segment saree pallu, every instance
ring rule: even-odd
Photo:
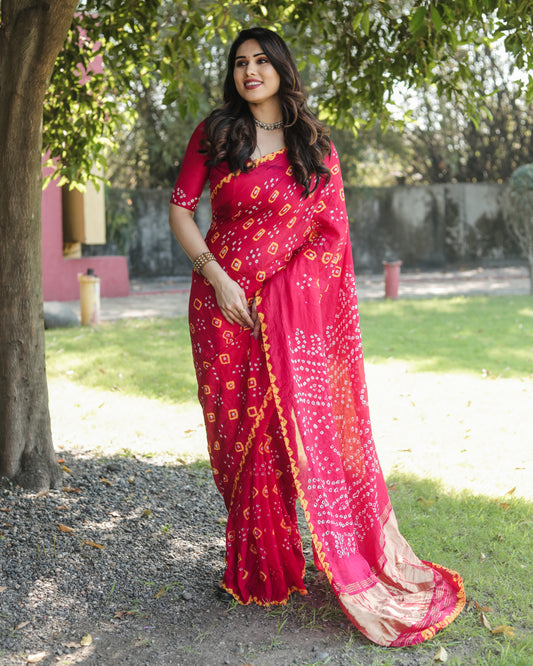
[[[190,325],[193,353],[214,478],[228,510],[224,587],[241,603],[284,604],[292,592],[306,593],[304,581],[305,565],[296,514],[296,498],[301,502],[312,537],[315,563],[326,575],[346,615],[365,636],[381,645],[402,646],[425,641],[454,620],[466,599],[460,575],[443,567],[419,560],[399,532],[373,442],[364,369],[352,257],[340,167],[335,149],[327,163],[332,173],[329,182],[321,181],[312,196],[303,199],[284,150],[264,157],[247,173],[230,173],[223,166],[209,171],[213,221],[205,240],[224,270],[243,287],[250,302],[255,298],[261,323],[261,339],[255,340],[249,329],[227,323],[219,311],[211,285],[197,275],[193,277],[190,304]],[[182,178],[175,187],[172,203],[191,202],[198,196]]]

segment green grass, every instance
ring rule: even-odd
[[[363,344],[367,363],[382,363],[392,359],[408,363],[414,371],[455,372],[469,372],[479,376],[510,377],[533,377],[533,299],[526,297],[489,297],[361,302],[360,309]],[[191,356],[188,326],[185,318],[169,319],[143,319],[125,320],[92,328],[47,330],[47,372],[51,379],[64,377],[92,388],[122,391],[129,394],[182,403],[195,399],[197,390]]]
[[[391,359],[409,362],[415,371],[462,372],[505,377],[533,377],[533,298],[526,296],[507,297],[482,297],[418,300],[378,301],[362,302],[360,306],[361,326],[366,362],[379,363]]]
[[[449,656],[448,664],[455,666],[530,666],[533,662],[533,580],[530,574],[533,568],[533,503],[512,497],[490,498],[469,493],[449,491],[433,480],[395,474],[387,479],[390,495],[402,533],[420,558],[438,563],[459,572],[464,580],[467,597],[467,607],[452,624],[430,641],[408,649],[413,663],[430,664],[439,647],[443,645]],[[404,664],[405,651],[400,650],[398,662],[390,649],[361,642],[357,634],[345,629],[345,619],[325,578],[320,573],[314,584],[311,572],[311,583],[307,582],[309,597],[292,596],[287,605],[269,610],[278,624],[283,621],[289,632],[276,634],[279,643],[289,643],[291,630],[296,626],[311,631],[323,631],[325,636],[335,633],[343,650],[344,664]],[[501,633],[493,633],[482,621],[480,608],[492,629],[503,625],[513,629],[516,636],[508,638]],[[305,526],[300,525],[302,536],[306,544]]]
[[[454,493],[444,489],[436,481],[416,479],[412,476],[393,475],[387,480],[391,498],[401,531],[419,557],[442,564],[460,572],[464,580],[468,600],[491,609],[484,613],[492,628],[505,625],[514,628],[517,637],[508,640],[501,634],[492,634],[482,623],[479,610],[474,606],[463,612],[455,622],[438,639],[452,656],[461,652],[468,643],[476,645],[475,653],[450,662],[472,665],[497,664],[522,665],[533,664],[533,581],[531,574],[533,567],[533,503],[510,496],[495,499],[474,495],[468,492]]]
[[[51,379],[65,378],[95,389],[118,390],[126,394],[158,399],[175,403],[185,403],[196,398],[197,386],[192,362],[188,326],[185,318],[170,319],[134,319],[105,324],[95,328],[87,327],[76,329],[54,329],[46,332],[47,375]]]

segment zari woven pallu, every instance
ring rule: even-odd
[[[250,329],[227,323],[217,306],[214,290],[201,276],[193,274],[189,313],[193,354],[214,477],[228,511],[224,588],[243,604],[284,604],[293,591],[305,595],[304,560],[296,513],[296,498],[301,502],[312,537],[315,563],[326,575],[346,615],[363,634],[379,645],[400,646],[420,643],[451,623],[465,605],[464,589],[460,575],[441,566],[418,559],[399,532],[373,442],[364,370],[353,263],[341,173],[335,148],[326,162],[332,173],[309,198],[303,198],[284,149],[258,159],[251,171],[231,173],[226,162],[210,169],[198,149],[204,132],[202,123],[193,134],[170,202],[194,211],[205,183],[209,179],[213,221],[206,237],[207,245],[225,271],[256,301],[261,324],[261,340],[254,339]]]

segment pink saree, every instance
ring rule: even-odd
[[[261,322],[262,338],[257,342],[248,329],[228,324],[219,311],[212,287],[195,273],[192,284],[189,316],[193,353],[214,478],[228,510],[226,568],[222,585],[241,603],[284,604],[292,592],[306,593],[304,578],[305,564],[297,522],[296,499],[300,499],[312,537],[315,563],[325,573],[346,615],[365,636],[380,645],[403,646],[424,641],[452,622],[464,606],[465,596],[460,575],[441,566],[419,560],[399,532],[372,438],[362,352],[355,282],[341,172],[334,147],[327,163],[332,173],[329,183],[322,182],[309,198],[303,199],[284,150],[260,158],[249,173],[230,173],[225,164],[209,169],[198,149],[203,132],[202,123],[193,135],[170,202],[194,210],[207,178],[210,184],[213,220],[205,241],[229,275],[242,286],[250,300],[255,297]]]

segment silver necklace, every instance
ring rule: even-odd
[[[254,122],[256,126],[265,130],[270,131],[280,129],[284,127],[284,121],[282,120],[275,123],[265,123],[261,121],[254,117]]]

